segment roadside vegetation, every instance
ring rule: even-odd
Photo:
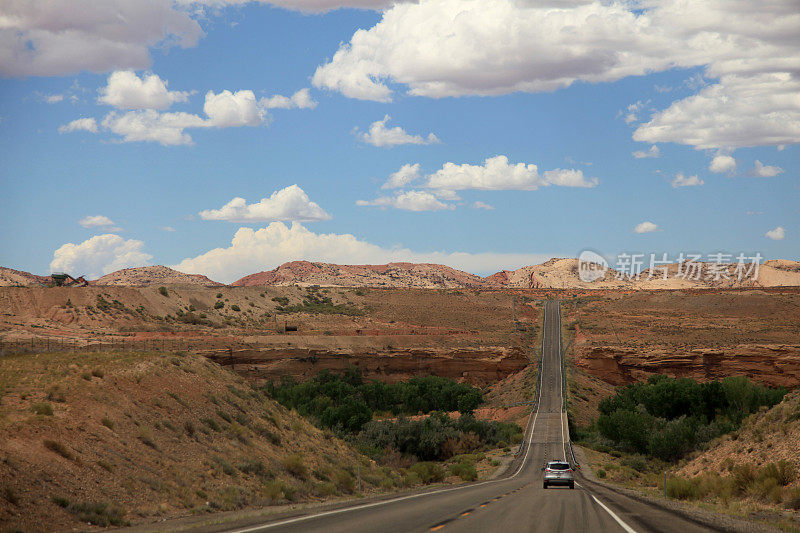
[[[364,380],[359,369],[351,368],[340,376],[324,370],[314,378],[300,384],[291,378],[286,378],[280,384],[268,383],[265,387],[266,393],[286,407],[296,409],[301,414],[309,417],[320,427],[332,430],[341,437],[354,444],[364,453],[380,463],[410,464],[416,461],[440,461],[493,448],[504,448],[522,439],[522,429],[516,424],[478,420],[473,415],[473,411],[484,402],[480,389],[437,376],[420,377],[393,384]],[[458,467],[464,478],[470,478],[469,467]],[[389,415],[397,417],[385,420],[374,420],[376,414]],[[451,417],[447,412],[460,412],[459,417]],[[412,419],[405,415],[416,415]]]
[[[647,456],[665,461],[675,461],[698,449],[713,439],[738,429],[745,418],[763,407],[769,408],[779,403],[786,393],[785,389],[772,389],[750,382],[746,377],[729,377],[719,381],[700,383],[688,378],[676,379],[657,374],[646,381],[621,388],[612,396],[601,401],[599,405],[599,418],[589,428],[577,428],[573,433],[577,441],[604,451],[610,449]]]
[[[572,429],[573,438],[587,448],[587,457],[598,480],[617,483],[658,496],[664,495],[666,474],[666,497],[745,517],[758,513],[761,518],[775,525],[797,530],[796,511],[800,511],[800,479],[794,442],[800,425],[800,403],[796,394],[788,395],[784,388],[773,389],[756,384],[743,377],[729,377],[719,381],[700,383],[690,379],[678,379],[653,375],[648,381],[619,388],[615,394],[600,402],[598,418],[588,427]]]

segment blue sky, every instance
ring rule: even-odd
[[[648,13],[577,2],[574,7],[554,8],[526,8],[507,3],[434,0],[392,7],[363,0],[361,10],[342,4],[297,1],[293,3],[226,5],[161,2],[160,16],[127,17],[125,42],[97,44],[107,30],[85,13],[58,13],[52,4],[32,2],[13,38],[0,31],[0,178],[0,265],[40,273],[59,270],[96,276],[127,266],[167,263],[226,282],[295,258],[357,264],[403,260],[442,262],[483,275],[593,248],[611,259],[620,252],[761,253],[764,257],[798,259],[800,103],[798,75],[789,66],[800,54],[793,23],[800,16],[790,2],[775,5],[774,19],[746,32],[721,22],[694,36],[753,41],[740,52],[721,51],[685,37],[696,28],[685,19],[707,19],[707,13],[671,13],[667,4]],[[631,42],[611,42],[594,24],[580,34],[583,42],[551,36],[583,22],[588,8],[614,28],[631,23]],[[85,43],[42,39],[36,9],[82,31]],[[382,187],[403,165],[418,165],[414,179],[397,188]],[[462,20],[480,11],[480,32]],[[236,197],[244,199],[244,207],[222,209]],[[168,119],[193,126],[163,129]],[[658,31],[644,25],[644,16],[659,24]],[[520,23],[512,28],[502,26],[509,16]],[[737,61],[755,66],[744,72]],[[123,0],[109,3],[128,10]]]

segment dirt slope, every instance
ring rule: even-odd
[[[679,470],[677,474],[691,477],[706,473],[723,473],[729,471],[731,466],[737,464],[751,464],[757,467],[783,460],[790,462],[796,469],[800,469],[800,457],[797,452],[800,441],[800,391],[794,391],[786,396],[783,401],[769,410],[760,412],[750,416],[738,431],[712,442],[708,450],[697,455]],[[800,478],[795,484],[800,485]]]
[[[394,479],[337,439],[253,390],[234,374],[196,355],[100,354],[81,353],[10,357],[0,359],[0,522],[5,530],[41,531],[70,529],[91,520],[98,524],[150,521],[154,517],[171,517],[295,500],[310,500],[351,492],[356,465],[360,464],[367,493],[380,483],[391,487]]]
[[[0,286],[38,286],[46,283],[50,281],[49,276],[39,276],[26,272],[4,267],[0,267]]]
[[[93,282],[94,285],[143,286],[182,285],[221,286],[224,284],[212,281],[204,275],[186,274],[164,266],[163,265],[123,269],[106,275]]]

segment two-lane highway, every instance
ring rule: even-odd
[[[575,490],[560,487],[543,489],[541,469],[549,459],[569,459],[566,415],[563,409],[561,333],[559,301],[547,301],[543,315],[542,360],[537,402],[527,428],[521,456],[502,479],[436,489],[389,499],[366,501],[347,507],[254,524],[243,522],[234,527],[230,525],[203,528],[207,531],[235,531],[239,533],[253,533],[262,531],[346,533],[359,532],[456,531],[505,533],[525,531],[547,532],[692,531],[706,531],[695,524],[667,512],[605,490],[599,495],[600,487],[593,488],[591,484],[579,477]]]

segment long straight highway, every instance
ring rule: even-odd
[[[244,521],[237,524],[202,528],[207,531],[233,531],[240,533],[273,532],[322,532],[326,533],[438,531],[483,532],[558,532],[709,531],[695,523],[656,507],[636,501],[591,483],[578,475],[575,489],[556,487],[543,489],[541,469],[548,460],[565,459],[570,461],[566,414],[563,409],[561,330],[559,301],[546,301],[543,315],[542,359],[538,397],[528,424],[520,454],[502,478],[452,487],[437,488],[387,499],[365,500],[337,509],[274,519],[269,522]]]

